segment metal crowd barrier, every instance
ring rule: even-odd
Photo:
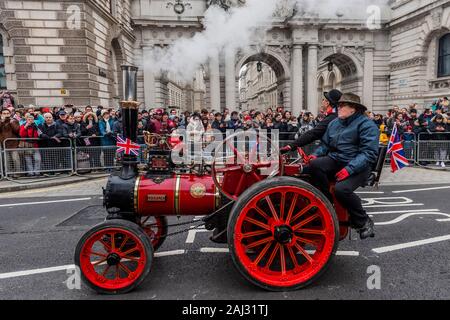
[[[4,176],[7,177],[21,175],[33,176],[45,173],[66,172],[72,172],[74,167],[73,163],[72,148],[72,141],[69,139],[60,139],[60,143],[54,140],[30,139],[6,139],[3,144],[4,168]],[[6,146],[13,144],[16,148],[6,148]]]
[[[3,153],[3,149],[1,145],[0,147],[0,179],[1,181],[4,177],[4,167],[3,160],[4,156]]]
[[[445,163],[450,162],[450,132],[440,133],[434,132],[432,133],[421,133],[418,138],[417,145],[417,160],[419,163],[428,162],[443,162]]]
[[[120,167],[120,159],[116,153],[116,146],[113,138],[106,144],[102,137],[81,137],[75,140],[61,139],[60,145],[53,140],[29,139],[6,139],[0,149],[0,179],[26,175],[33,175],[46,173],[65,172],[84,174],[96,170],[110,170]],[[407,159],[414,163],[450,162],[450,133],[419,134],[418,139],[407,140],[403,142],[404,149]],[[139,137],[140,150],[138,160],[142,163],[147,162],[144,158],[144,152],[147,148],[142,137]],[[320,145],[320,140],[304,147],[304,151],[308,154],[313,153]],[[202,149],[200,154],[193,153],[191,159],[201,156],[211,163],[212,154]],[[279,141],[280,149],[291,141]],[[12,144],[18,147],[12,148],[5,148]]]

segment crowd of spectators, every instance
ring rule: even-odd
[[[113,108],[87,106],[81,109],[70,105],[52,108],[37,108],[31,105],[27,107],[15,105],[13,96],[8,93],[0,93],[1,118],[0,125],[0,146],[9,149],[28,148],[48,148],[67,147],[75,144],[79,146],[115,146],[117,135],[122,134],[122,125],[120,111]],[[292,141],[298,136],[315,127],[326,115],[321,113],[316,116],[308,112],[295,115],[281,107],[275,109],[269,108],[263,111],[253,110],[239,112],[226,109],[222,112],[204,109],[195,113],[185,112],[181,113],[176,109],[162,109],[140,110],[138,116],[138,135],[142,136],[144,130],[152,133],[169,134],[178,128],[193,132],[205,133],[214,128],[225,133],[229,129],[265,129],[269,131],[278,129],[281,141]],[[418,139],[425,140],[450,140],[450,111],[448,98],[444,97],[435,101],[431,106],[426,106],[423,112],[419,112],[420,108],[416,103],[404,108],[395,106],[384,115],[368,112],[367,115],[376,123],[380,130],[380,143],[387,144],[395,123],[405,144],[412,143]],[[36,152],[24,153],[27,172],[31,175],[40,170],[42,153]],[[449,148],[440,148],[436,154],[436,163],[444,168]],[[104,165],[110,167],[114,159],[114,154],[104,158]],[[19,165],[19,156],[16,152],[11,155],[15,165]],[[138,143],[142,143],[144,138],[140,137]],[[98,158],[93,160],[99,162]]]

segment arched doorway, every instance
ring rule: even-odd
[[[239,75],[239,104],[241,110],[248,110],[255,109],[260,111],[264,111],[268,108],[274,109],[280,106],[289,107],[289,101],[285,98],[289,97],[289,92],[290,86],[287,66],[283,64],[279,58],[268,52],[263,52],[243,57],[237,64],[237,72]]]
[[[319,67],[319,75],[323,75],[326,80],[324,83],[323,91],[329,91],[332,89],[337,89],[344,92],[351,92],[362,97],[363,83],[361,67],[355,58],[344,53],[334,53],[323,59]]]

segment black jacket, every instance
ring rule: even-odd
[[[337,114],[335,113],[331,113],[328,115],[312,129],[301,135],[300,135],[296,141],[290,144],[291,148],[303,147],[314,142],[318,140],[321,140],[325,133],[328,127],[329,123],[337,118]]]
[[[57,142],[57,140],[51,138],[57,137],[55,138],[62,138],[61,130],[60,129],[56,123],[50,126],[45,123],[44,123],[39,126],[40,133],[39,136],[40,140],[41,138],[40,145],[42,147],[59,147],[60,145],[61,144]]]

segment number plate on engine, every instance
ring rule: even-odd
[[[162,194],[151,194],[147,195],[147,201],[150,202],[165,202],[167,197],[166,195]]]

